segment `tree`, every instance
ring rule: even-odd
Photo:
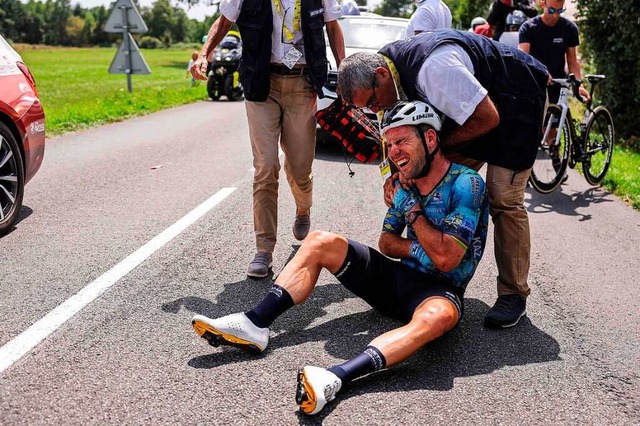
[[[637,125],[638,112],[640,108],[640,42],[637,31],[640,20],[640,2],[636,0],[620,0],[613,2],[609,0],[583,0],[578,3],[579,18],[577,23],[583,35],[580,49],[591,65],[594,73],[606,75],[606,80],[599,84],[598,99],[609,107],[613,115],[617,136],[625,138],[640,135]]]
[[[383,0],[381,4],[373,12],[384,16],[397,17],[401,17],[406,18],[410,17],[414,9],[414,0]]]
[[[4,37],[11,40],[18,41],[20,35],[19,28],[25,19],[25,11],[22,3],[18,0],[0,0],[0,33],[4,35]]]
[[[82,36],[83,30],[85,26],[85,20],[79,16],[72,15],[67,19],[67,23],[65,27],[66,40],[68,44],[78,46],[83,44]]]
[[[167,40],[167,35],[170,41],[172,31],[177,21],[174,7],[171,5],[169,0],[157,0],[153,5],[144,18],[149,30],[148,34],[146,35],[158,38],[162,40]]]
[[[454,0],[450,1],[446,1],[451,10],[454,23],[458,24],[459,28],[465,30],[469,28],[471,20],[476,17],[486,17],[488,14],[490,2],[483,0]]]

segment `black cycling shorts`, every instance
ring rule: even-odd
[[[455,306],[458,312],[458,320],[462,319],[463,309],[463,298],[462,292],[447,280],[424,273],[395,260],[388,258],[377,251],[356,241],[348,240],[348,252],[344,263],[334,275],[351,292],[365,301],[372,307],[384,315],[406,323],[410,322],[416,308],[427,298],[437,296],[446,298]]]

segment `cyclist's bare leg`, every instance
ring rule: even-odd
[[[411,320],[407,325],[390,331],[379,336],[369,344],[377,349],[385,356],[387,368],[405,360],[411,356],[427,343],[443,335],[454,327],[458,320],[458,311],[452,302],[443,297],[430,297],[422,302],[415,310]]]
[[[279,275],[275,283],[287,290],[296,305],[305,301],[311,294],[323,267],[332,273],[336,273],[343,263],[347,255],[348,247],[348,242],[346,238],[337,234],[321,231],[314,231],[309,233],[302,245],[294,257],[285,267]]]

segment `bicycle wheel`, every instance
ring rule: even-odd
[[[544,123],[544,133],[547,137],[546,140],[543,139],[539,147],[531,173],[529,181],[532,187],[537,191],[545,194],[554,191],[561,183],[566,172],[568,160],[569,147],[571,143],[571,136],[568,125],[569,120],[568,115],[564,122],[560,126],[561,108],[556,105],[549,105]],[[557,132],[560,132],[560,138],[556,139]]]
[[[582,167],[585,178],[592,185],[599,185],[603,180],[607,172],[611,162],[614,142],[614,127],[612,117],[609,111],[604,106],[599,106],[594,111],[589,120],[585,129],[586,137],[583,138],[583,148],[588,157],[582,163]]]

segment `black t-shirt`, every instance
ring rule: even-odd
[[[575,47],[579,45],[579,35],[577,26],[572,22],[562,17],[555,26],[548,26],[544,24],[540,15],[522,24],[519,34],[519,43],[530,43],[530,54],[544,64],[554,78],[562,78],[566,77],[565,68],[565,60],[566,48]]]

